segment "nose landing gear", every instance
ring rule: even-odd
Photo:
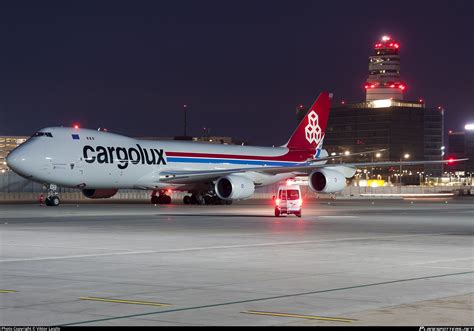
[[[55,206],[55,207],[60,205],[60,199],[57,190],[57,185],[53,184],[49,184],[47,187],[47,196],[45,200],[45,205],[48,206]]]

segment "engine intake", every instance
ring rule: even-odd
[[[341,191],[345,188],[346,184],[346,179],[344,175],[340,172],[336,170],[328,169],[320,169],[322,170],[317,170],[311,173],[309,177],[309,185],[312,190],[319,193],[335,193]]]
[[[215,191],[218,197],[224,200],[244,199],[248,198],[254,194],[255,188],[253,181],[246,177],[238,175],[229,175],[218,179],[215,185]]]
[[[109,198],[115,195],[118,191],[118,189],[86,189],[82,190],[82,192],[85,197],[93,199],[98,199]]]

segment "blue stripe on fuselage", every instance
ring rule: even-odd
[[[308,162],[292,162],[270,161],[249,160],[227,159],[201,158],[172,157],[167,157],[167,162],[186,163],[214,163],[231,164],[250,165],[273,166],[294,166],[303,165]]]

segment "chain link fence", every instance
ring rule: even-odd
[[[319,198],[323,199],[330,198],[378,198],[376,197],[394,198],[406,195],[425,195],[443,193],[448,193],[456,195],[474,195],[474,189],[470,186],[461,185],[459,186],[395,186],[373,187],[348,186],[341,192],[336,195],[321,194],[317,194],[311,191],[306,184],[301,187],[303,198],[308,199]],[[4,173],[0,173],[0,201],[34,201],[38,200],[41,193],[45,193],[46,191],[42,184],[36,183],[22,177],[10,171]],[[135,200],[138,202],[148,202],[150,199],[151,190],[139,190],[125,189],[119,191],[116,195],[107,200],[99,199],[95,201]],[[92,200],[83,196],[82,192],[78,189],[59,187],[58,188],[62,201]],[[271,199],[276,194],[279,185],[284,184],[284,182],[257,188],[253,197],[255,199]],[[171,196],[173,200],[181,200],[187,192],[172,192]]]

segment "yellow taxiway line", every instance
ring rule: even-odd
[[[286,313],[270,312],[258,311],[254,311],[250,310],[252,311],[246,311],[241,313],[258,315],[275,316],[280,317],[299,318],[303,319],[320,320],[325,321],[342,322],[349,323],[357,320],[351,319],[334,317],[316,316],[308,315],[292,314]]]
[[[92,297],[81,297],[78,299],[84,300],[97,301],[115,303],[131,304],[140,305],[156,306],[165,307],[172,306],[169,304],[156,302],[144,301],[133,300],[113,299],[104,298]]]
[[[18,291],[12,290],[6,290],[0,289],[0,293],[14,293]]]

